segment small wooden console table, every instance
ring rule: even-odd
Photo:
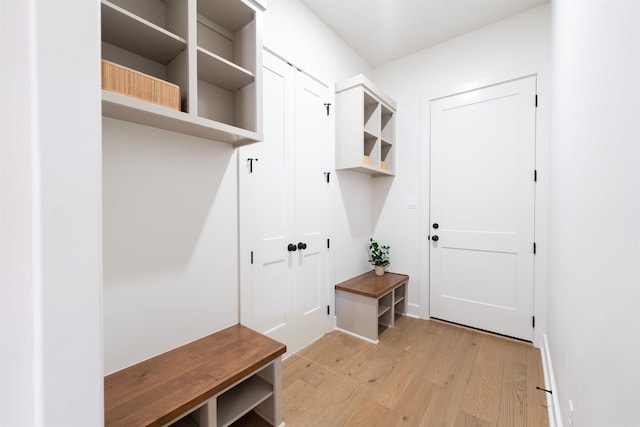
[[[378,325],[393,327],[396,315],[404,316],[407,311],[407,291],[409,276],[404,274],[386,273],[382,276],[376,276],[373,271],[370,271],[335,285],[336,293],[336,305],[337,327],[341,330],[374,343],[378,343]]]
[[[282,425],[282,390],[281,355],[285,353],[286,346],[241,325],[236,325],[106,376],[104,380],[105,410],[105,426],[161,426],[165,425],[210,427],[229,425],[252,409],[275,426]]]

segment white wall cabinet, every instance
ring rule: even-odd
[[[395,151],[396,103],[390,98],[378,89],[376,85],[363,75],[358,75],[354,77],[336,85],[336,169],[349,169],[374,175],[395,175],[396,166]]]
[[[181,86],[181,112],[114,92],[103,90],[102,99],[103,115],[114,118],[237,145],[260,141],[262,137],[262,52],[261,19],[265,8],[262,0],[101,0],[102,38],[102,58]]]

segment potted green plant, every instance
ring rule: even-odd
[[[390,247],[385,245],[381,245],[372,238],[370,238],[369,249],[369,261],[374,267],[375,274],[378,276],[382,276],[385,271],[385,267],[390,264],[389,255],[389,251]]]

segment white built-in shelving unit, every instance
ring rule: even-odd
[[[379,89],[376,85],[363,75],[358,75],[336,85],[336,169],[348,169],[366,173],[376,176],[386,176],[395,175],[396,165],[395,153],[396,143],[395,139],[396,103]]]
[[[103,90],[102,96],[103,116],[114,118],[236,145],[251,143],[262,140],[262,52],[261,19],[265,7],[264,0],[101,0],[102,29],[102,58],[178,85],[181,92],[181,111],[175,110],[117,93]]]

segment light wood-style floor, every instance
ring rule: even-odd
[[[284,420],[288,427],[313,426],[509,426],[548,427],[548,418],[545,392],[537,390],[536,386],[544,387],[540,352],[529,344],[433,320],[425,320],[403,317],[396,320],[396,327],[382,331],[378,346],[337,331],[330,333],[283,362],[283,404]],[[249,415],[238,423],[244,426],[263,426],[267,424],[256,415]]]

